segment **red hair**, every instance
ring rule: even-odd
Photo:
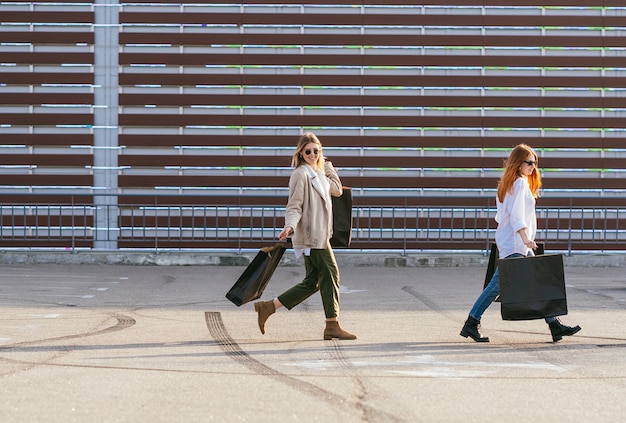
[[[521,176],[520,169],[530,154],[534,157],[535,165],[533,172],[527,177],[532,195],[537,199],[539,190],[542,185],[541,178],[538,169],[538,157],[534,150],[526,144],[519,144],[513,149],[508,158],[504,163],[505,171],[498,183],[498,188],[497,195],[500,202],[503,202],[506,194],[512,192],[512,187],[516,179]]]

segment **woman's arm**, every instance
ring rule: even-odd
[[[511,201],[510,222],[516,232],[518,233],[526,247],[533,249],[537,248],[535,241],[529,238],[527,231],[529,225],[528,218],[526,214],[526,199],[530,192],[530,189],[528,183],[525,179],[521,178],[514,183]]]
[[[525,246],[534,250],[537,249],[537,245],[535,241],[528,238],[527,232],[527,228],[525,227],[517,231],[517,232],[520,236]]]
[[[341,196],[343,192],[342,184],[337,172],[330,161],[325,161],[324,166],[326,176],[330,185],[330,194],[335,197]]]
[[[294,171],[291,176],[289,182],[289,197],[286,208],[285,219],[285,224],[283,229],[278,236],[280,240],[286,239],[289,235],[293,234],[294,230],[302,216],[304,197],[304,186],[306,182],[306,176],[304,172],[300,171]]]

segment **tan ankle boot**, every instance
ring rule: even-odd
[[[353,340],[357,339],[357,336],[345,330],[340,326],[338,321],[326,321],[326,327],[324,331],[324,340],[329,340],[335,338],[342,340]]]
[[[276,311],[275,306],[273,300],[268,301],[261,301],[254,303],[255,310],[258,314],[258,322],[259,328],[262,334],[265,334],[265,325],[268,318]]]

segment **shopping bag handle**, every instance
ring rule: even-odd
[[[270,253],[279,248],[288,248],[288,243],[290,246],[291,242],[291,238],[287,238],[286,241],[275,243],[274,245],[270,246],[262,247],[260,250],[265,253]]]

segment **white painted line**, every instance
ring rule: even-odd
[[[546,362],[497,362],[447,361],[439,360],[431,355],[411,356],[401,360],[384,362],[380,361],[353,361],[349,363],[355,367],[408,367],[412,366],[433,367],[427,370],[393,370],[393,372],[407,374],[413,374],[421,376],[431,375],[433,377],[472,377],[472,375],[483,375],[487,373],[493,373],[493,370],[466,370],[469,368],[475,367],[488,369],[505,368],[530,369],[537,370],[549,370],[557,372],[563,372],[568,370],[566,368]],[[337,367],[340,365],[332,361],[320,360],[314,361],[300,361],[292,363],[288,363],[285,365],[301,367],[314,370],[326,370]],[[460,367],[464,369],[451,370]]]
[[[359,367],[386,366],[405,366],[418,365],[452,367],[465,367],[508,368],[516,368],[550,370],[558,372],[562,372],[568,370],[563,367],[545,362],[484,362],[462,361],[444,361],[435,359],[433,355],[421,355],[423,356],[409,357],[407,359],[394,362],[352,362],[352,365]]]
[[[460,370],[456,369],[452,369],[441,367],[432,370],[424,371],[392,371],[392,373],[399,374],[407,376],[422,377],[434,378],[449,379],[460,379],[482,377],[494,372],[484,372]]]
[[[340,293],[345,294],[361,292],[365,292],[368,290],[351,290],[346,286],[340,285]]]

